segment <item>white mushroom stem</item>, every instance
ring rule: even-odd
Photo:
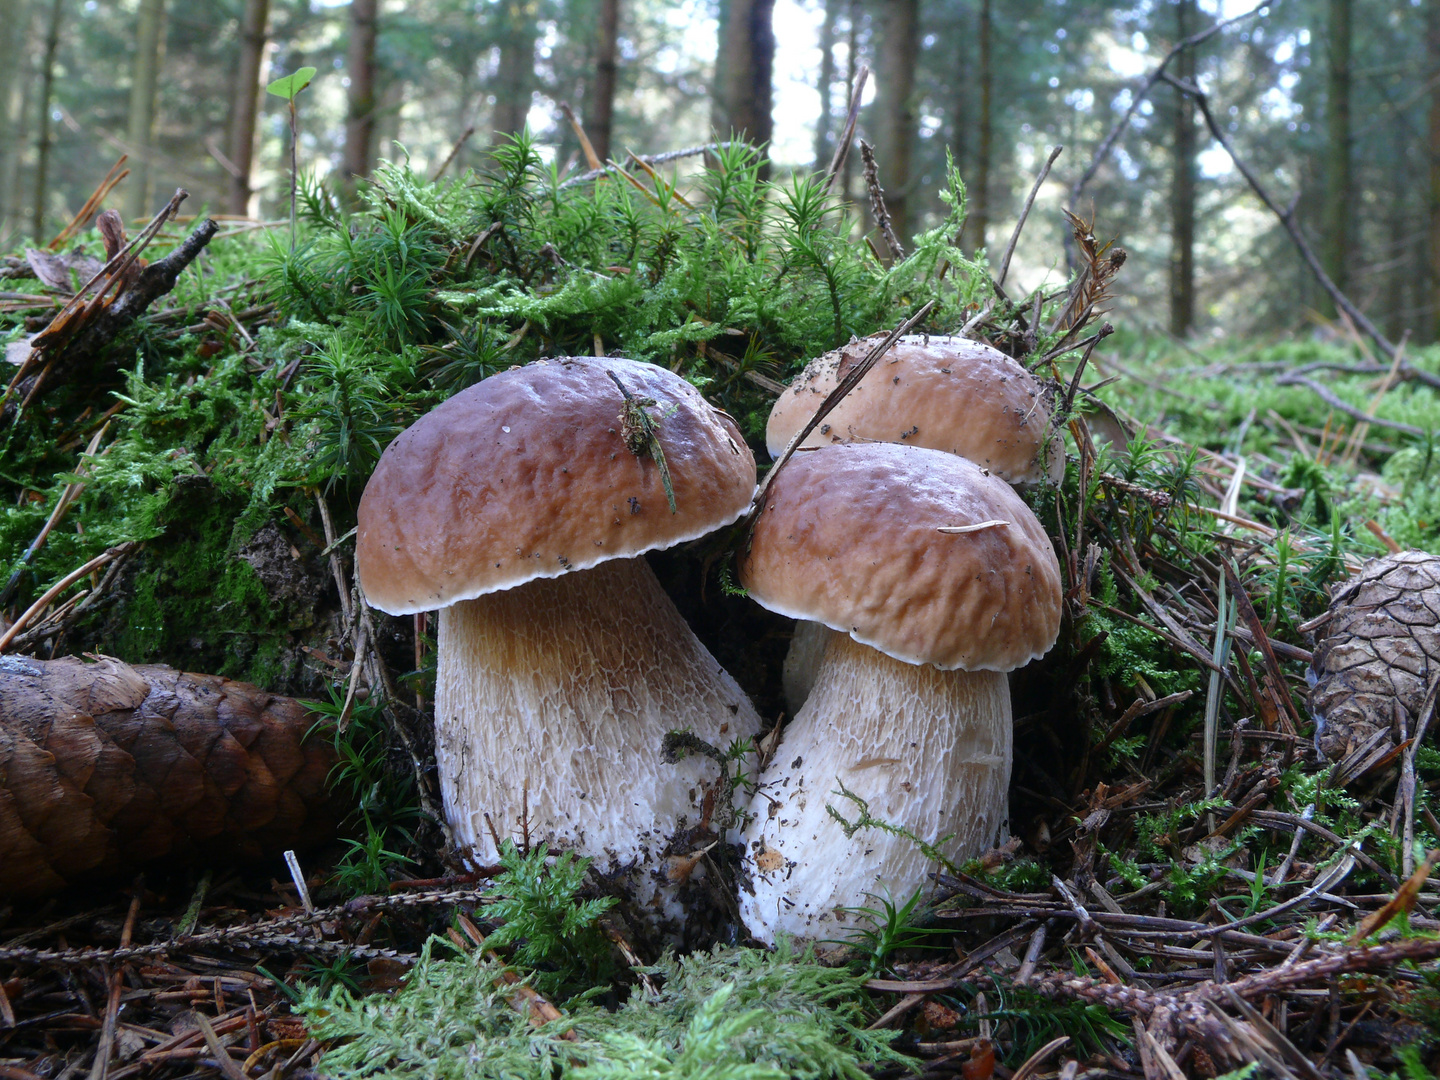
[[[754,936],[770,943],[779,931],[804,939],[844,939],[856,922],[840,908],[877,906],[888,897],[899,907],[918,889],[928,889],[935,864],[915,841],[935,846],[946,858],[959,862],[990,848],[1005,822],[1012,753],[1011,707],[1005,673],[950,671],[899,661],[831,630],[810,696],[784,732],[750,807],[753,817],[743,833],[751,890],[741,889],[741,914]],[[915,840],[873,827],[861,828],[849,839],[827,806],[852,823],[861,815],[861,805],[839,793],[842,786],[867,803],[870,817],[908,831]]]
[[[743,692],[688,628],[643,558],[628,558],[458,603],[440,612],[436,706],[436,753],[445,810],[457,838],[482,864],[495,861],[497,853],[487,815],[499,837],[545,843],[591,856],[602,873],[654,864],[677,831],[700,824],[705,792],[719,777],[719,765],[701,756],[666,765],[661,759],[665,733],[685,729],[720,749],[758,732],[760,720]]]
[[[797,715],[812,689],[829,638],[834,632],[822,623],[800,619],[795,627],[782,669],[782,684],[785,702],[791,716]]]

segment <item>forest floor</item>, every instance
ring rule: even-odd
[[[0,420],[5,652],[44,658],[92,653],[238,678],[311,701],[318,720],[342,717],[336,786],[353,808],[344,839],[301,855],[302,867],[149,865],[141,878],[81,884],[42,901],[0,901],[0,1078],[242,1076],[999,1076],[1431,1076],[1440,1050],[1440,895],[1428,881],[1440,754],[1421,740],[1378,740],[1336,763],[1316,751],[1306,674],[1332,593],[1372,558],[1400,548],[1440,553],[1440,487],[1430,482],[1440,415],[1440,351],[1389,361],[1334,327],[1280,341],[1180,343],[1095,332],[1116,270],[1079,226],[1080,283],[1012,299],[953,244],[965,196],[954,177],[948,192],[955,214],[901,258],[880,260],[816,183],[765,184],[748,152],[725,148],[680,191],[638,162],[628,175],[564,187],[520,141],[486,180],[432,183],[387,165],[355,211],[305,181],[298,234],[230,221],[199,241],[200,224],[157,219],[152,253],[190,250],[173,283],[93,340],[100,308],[73,294],[101,263],[102,236],[79,229],[48,256],[11,255],[0,305],[17,371]],[[892,328],[933,300],[924,330],[974,332],[1056,381],[1069,462],[1063,482],[1029,497],[1057,548],[1068,595],[1060,643],[1014,684],[1017,746],[1009,842],[976,862],[939,868],[926,903],[887,902],[828,954],[747,947],[740,927],[678,959],[637,936],[580,865],[522,849],[477,874],[441,859],[426,707],[433,698],[433,633],[424,619],[367,615],[352,581],[354,506],[379,452],[394,434],[452,393],[499,369],[542,356],[612,352],[673,365],[736,418],[757,449],[774,393],[810,358],[850,338]],[[655,570],[701,638],[771,719],[783,712],[779,669],[792,624],[721,588],[714,567],[683,551],[654,558]],[[111,263],[118,294],[143,287]]]

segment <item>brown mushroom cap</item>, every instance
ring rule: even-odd
[[[739,578],[759,604],[792,618],[817,620],[899,660],[946,669],[1006,671],[1046,653],[1058,635],[1062,590],[1058,561],[1039,521],[1009,485],[969,461],[941,451],[886,443],[842,444],[796,454],[770,484]],[[958,533],[939,530],[998,521],[1007,523]]]
[[[983,465],[1011,483],[1037,483],[1048,477],[1057,484],[1063,476],[1064,455],[1050,421],[1050,410],[1042,385],[1015,360],[987,345],[960,337],[908,336],[901,338],[807,438],[805,447],[857,441],[896,442],[950,452]],[[812,361],[775,403],[767,427],[767,448],[775,458],[847,373],[867,355],[878,339],[860,339]]]
[[[388,446],[365,490],[358,511],[357,568],[367,599],[392,615],[435,609],[541,578],[547,578],[696,538],[737,519],[749,506],[755,483],[754,459],[735,425],[682,379],[662,367],[618,358],[565,358],[538,362],[497,374],[449,399],[402,433]],[[657,464],[647,451],[631,452],[622,429],[626,401],[608,373],[613,373],[633,398],[655,400],[646,410],[655,425],[672,481],[676,512],[671,513]]]

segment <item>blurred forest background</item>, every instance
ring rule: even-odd
[[[1133,329],[1204,335],[1294,330],[1333,313],[1275,217],[1255,197],[1186,94],[1152,74],[1180,40],[1201,38],[1170,61],[1166,74],[1203,90],[1241,157],[1302,226],[1331,276],[1392,339],[1408,329],[1418,344],[1440,334],[1440,0],[1284,0],[1260,6],[1224,0],[621,0],[208,0],[0,0],[0,181],[0,236],[49,240],[124,151],[134,172],[121,189],[128,217],[152,214],[177,185],[191,190],[189,208],[278,219],[288,212],[288,125],[285,102],[263,93],[265,82],[310,64],[320,73],[300,100],[300,169],[339,181],[404,155],[420,173],[485,167],[488,144],[528,123],[558,170],[583,171],[587,164],[560,104],[569,103],[602,156],[673,150],[737,132],[769,145],[776,174],[828,164],[860,64],[873,69],[857,134],[876,145],[882,180],[901,236],[938,221],[947,147],[970,188],[965,247],[1002,246],[1048,148],[1065,144],[1016,257],[1015,273],[1026,288],[1063,277],[1061,206],[1096,217],[1096,232],[1130,251],[1118,316]],[[847,191],[864,203],[860,163],[851,155]],[[1080,189],[1096,150],[1119,123],[1119,135]]]

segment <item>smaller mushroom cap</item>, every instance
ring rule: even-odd
[[[1018,362],[988,345],[960,337],[903,336],[805,440],[805,447],[862,441],[894,442],[946,451],[986,466],[1010,483],[1029,484],[1048,478],[1057,483],[1063,477],[1064,454],[1053,428],[1045,388]],[[776,458],[848,372],[866,357],[879,338],[857,340],[812,361],[775,403],[767,425],[767,449]]]
[[[663,367],[619,358],[566,358],[539,361],[492,376],[447,400],[397,437],[384,452],[358,507],[357,569],[369,603],[394,615],[431,610],[507,588],[695,539],[737,519],[749,508],[755,484],[755,461],[733,420],[707,403],[693,386]],[[676,510],[671,513],[658,465],[642,442],[637,453],[627,441],[626,402],[613,375],[653,421],[670,475]]]
[[[1013,489],[972,462],[941,451],[886,443],[839,444],[795,454],[771,482],[739,573],[742,585],[766,608],[794,618],[819,621],[898,660],[945,669],[1007,671],[1045,654],[1058,636],[1062,591],[1060,571],[1054,551],[1038,520]]]

